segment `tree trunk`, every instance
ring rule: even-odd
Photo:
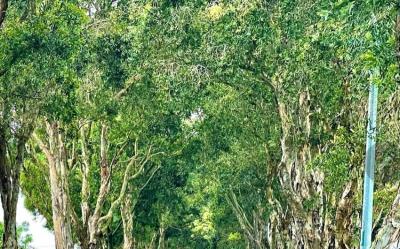
[[[62,132],[60,130],[58,125],[55,121],[54,123],[46,123],[46,130],[48,138],[48,144],[45,144],[38,136],[34,134],[35,139],[46,156],[49,164],[49,170],[51,197],[52,201],[53,221],[54,233],[55,235],[56,249],[73,249],[74,245],[73,244],[71,226],[71,220],[72,212],[71,214],[68,178],[68,166],[66,152],[64,145]]]
[[[19,189],[16,181],[12,181],[15,180],[6,175],[2,175],[1,184],[2,185],[1,190],[1,196],[2,206],[4,213],[4,223],[3,246],[4,249],[17,249],[18,247],[16,231],[16,212],[18,197]]]
[[[89,248],[94,249],[100,248],[102,232],[108,225],[103,226],[102,220],[107,220],[107,221],[112,219],[112,212],[107,213],[108,215],[107,219],[102,217],[102,213],[104,206],[105,201],[110,189],[111,170],[111,166],[108,160],[107,156],[108,138],[107,134],[108,128],[106,124],[102,124],[101,128],[100,147],[100,186],[95,208],[92,215],[88,219]]]
[[[159,238],[158,245],[157,249],[164,249],[166,248],[165,243],[165,226],[163,221],[161,219],[161,222],[159,230]]]
[[[131,193],[127,193],[124,198],[124,199],[121,204],[121,216],[123,223],[123,228],[124,240],[123,249],[134,249],[135,247],[134,243],[133,228],[133,209],[134,205],[132,202],[132,197],[133,197]]]
[[[269,178],[278,178],[280,183],[282,193],[290,204],[285,206],[274,194],[272,189],[267,190],[268,201],[273,210],[269,217],[267,228],[267,244],[269,248],[301,248],[305,249],[332,248],[352,248],[351,241],[351,236],[348,236],[353,225],[351,219],[353,198],[357,182],[352,182],[345,186],[343,195],[333,202],[324,188],[324,174],[318,169],[307,170],[307,166],[317,154],[322,153],[310,144],[310,137],[312,124],[310,119],[311,113],[310,106],[311,98],[307,86],[298,94],[298,103],[292,103],[285,99],[285,93],[278,90],[282,80],[278,78],[271,82],[266,82],[273,91],[276,109],[281,125],[281,159],[279,163],[270,162]],[[339,207],[334,222],[329,217],[329,205]],[[338,242],[335,237],[336,232],[339,232]]]
[[[4,129],[0,127],[0,178],[1,182],[0,187],[1,200],[4,213],[4,225],[3,248],[10,249],[18,248],[16,229],[16,213],[19,190],[19,180],[20,170],[22,166],[25,148],[26,137],[24,136],[17,137],[17,147],[15,160],[7,160],[7,140]],[[8,152],[9,156],[12,153]]]
[[[3,197],[2,199],[2,203],[5,202],[7,203],[2,205],[4,213],[4,225],[3,244],[3,248],[6,249],[17,249],[18,247],[16,231],[16,210],[17,198],[12,198],[12,197],[5,201]]]
[[[46,137],[48,141],[43,142],[39,136],[34,133],[33,137],[46,156],[49,166],[53,216],[54,227],[57,249],[68,249],[73,248],[73,244],[71,228],[73,227],[80,242],[81,249],[92,249],[107,248],[106,235],[113,218],[114,213],[121,209],[124,216],[124,229],[132,232],[125,232],[125,248],[133,248],[133,208],[137,200],[137,196],[141,189],[145,187],[159,167],[155,167],[150,170],[150,175],[144,185],[135,192],[129,192],[131,181],[140,176],[145,172],[144,167],[153,155],[150,148],[143,156],[139,155],[138,147],[136,141],[134,149],[135,153],[128,161],[125,167],[123,181],[117,198],[111,202],[111,206],[105,210],[105,202],[110,190],[112,168],[117,162],[120,155],[123,151],[124,146],[122,146],[117,154],[110,160],[107,158],[109,146],[107,133],[108,127],[105,123],[101,123],[100,148],[100,185],[95,207],[91,210],[89,204],[90,195],[89,180],[89,170],[92,152],[89,149],[88,143],[90,135],[91,123],[82,126],[80,135],[82,164],[81,209],[82,215],[80,220],[71,205],[68,182],[69,176],[69,168],[73,167],[76,156],[75,155],[74,146],[72,146],[72,151],[67,151],[64,141],[63,133],[57,122],[51,123],[46,122]],[[67,157],[72,155],[72,159]]]
[[[82,163],[81,167],[82,175],[81,198],[81,210],[82,230],[79,235],[80,245],[81,249],[89,249],[89,243],[88,239],[89,235],[88,229],[88,225],[90,214],[89,198],[90,198],[89,176],[90,160],[88,145],[88,140],[90,136],[91,122],[89,122],[86,125],[84,122],[80,122],[81,129],[80,130],[81,153]]]
[[[4,222],[3,247],[5,249],[17,249],[16,224],[16,206],[18,195],[18,190],[14,188],[13,180],[10,177],[10,169],[7,164],[7,154],[6,150],[7,148],[6,143],[7,143],[4,129],[0,128],[0,173],[1,181],[0,185],[2,206],[4,213]]]
[[[60,178],[57,171],[57,164],[60,166],[60,164],[55,162],[51,162],[49,164],[52,200],[53,222],[56,244],[56,249],[72,249],[73,247],[70,218],[68,211],[68,198],[66,192],[65,194],[63,179]]]
[[[269,85],[274,92],[275,102],[281,125],[281,158],[280,163],[271,170],[271,175],[278,178],[284,195],[288,200],[289,205],[285,207],[281,206],[279,201],[274,197],[270,190],[268,196],[270,204],[275,207],[274,212],[270,215],[268,229],[268,239],[269,247],[274,248],[302,248],[306,249],[323,248],[323,232],[325,228],[323,221],[323,175],[317,170],[307,171],[306,166],[311,160],[311,149],[309,144],[309,140],[311,128],[310,113],[310,95],[307,88],[299,94],[299,100],[298,107],[290,109],[297,110],[294,114],[298,119],[294,119],[283,99],[279,97],[284,94],[278,92],[276,85],[281,83],[275,82]],[[302,142],[300,145],[295,145],[294,137],[298,136]],[[305,206],[307,202],[310,202],[309,206]]]
[[[399,187],[397,195],[392,205],[391,210],[385,219],[381,229],[378,232],[370,249],[395,249],[400,248],[400,219],[399,215],[400,203],[400,189]]]
[[[237,199],[236,195],[231,189],[229,193],[225,198],[233,210],[242,230],[244,231],[245,238],[248,244],[251,248],[258,249],[263,249],[268,248],[267,244],[268,244],[267,238],[266,227],[265,221],[262,218],[263,212],[263,208],[257,206],[257,210],[254,210],[252,214],[252,223],[248,218],[248,216],[245,211],[239,203]]]

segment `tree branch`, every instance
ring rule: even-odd
[[[102,216],[99,220],[99,226],[102,226],[105,222],[105,224],[109,223],[116,208],[120,206],[122,201],[126,194],[128,187],[129,182],[134,179],[140,176],[143,172],[145,166],[150,159],[154,156],[161,153],[151,154],[152,146],[150,146],[145,155],[144,159],[139,163],[139,167],[134,175],[130,176],[131,171],[133,166],[136,165],[137,160],[139,155],[138,144],[137,139],[135,142],[134,149],[135,153],[133,157],[129,161],[125,169],[123,181],[119,195],[117,199],[113,201],[106,215]],[[152,178],[159,167],[156,167],[152,172],[150,176],[147,180],[145,184],[141,187],[140,191],[145,187]]]
[[[134,76],[130,78],[127,82],[126,86],[122,89],[113,97],[115,100],[119,100],[129,89],[133,84],[141,79],[141,77],[137,75],[134,75]]]
[[[100,161],[101,167],[101,184],[98,197],[96,203],[95,210],[92,217],[93,217],[94,221],[94,222],[99,219],[101,211],[103,207],[106,196],[109,191],[110,174],[109,167],[107,160],[107,127],[104,123],[102,126],[101,132],[101,136],[100,140],[101,142],[100,147],[100,151],[101,163]]]
[[[46,156],[49,159],[53,159],[53,156],[51,152],[50,151],[49,145],[48,147],[42,140],[36,133],[37,132],[33,132],[33,134],[32,136],[34,140],[35,140],[39,147]]]
[[[82,165],[82,177],[81,196],[82,204],[81,202],[82,220],[83,224],[86,225],[88,221],[90,213],[89,205],[90,191],[88,177],[89,179],[89,169],[90,165],[88,153],[87,139],[88,139],[90,132],[91,123],[89,121],[88,126],[88,131],[85,130],[85,124],[82,124],[80,129],[81,135],[81,140],[80,138],[81,143]]]

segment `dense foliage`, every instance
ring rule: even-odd
[[[399,52],[400,23],[399,4],[395,0],[337,1],[319,0],[233,0],[229,1],[141,0],[94,1],[0,0],[9,4],[0,31],[0,137],[4,142],[3,159],[8,168],[19,169],[18,159],[23,158],[22,172],[13,174],[18,179],[29,210],[46,217],[48,226],[55,231],[57,249],[71,249],[74,244],[88,248],[357,248],[359,244],[363,170],[365,145],[368,85],[379,85],[379,119],[373,239],[380,241],[396,231],[387,227],[391,219],[398,219],[395,211],[399,206],[400,125]]]

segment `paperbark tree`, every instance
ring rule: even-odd
[[[357,238],[358,210],[363,154],[365,86],[371,81],[388,86],[396,72],[386,72],[394,57],[393,51],[387,52],[393,38],[388,29],[393,3],[379,1],[373,4],[361,1],[230,1],[205,3],[186,1],[162,1],[155,4],[100,1],[93,4],[102,6],[115,5],[108,14],[108,8],[94,6],[90,25],[76,30],[62,23],[75,23],[73,18],[56,22],[65,14],[61,7],[38,21],[40,29],[54,23],[42,40],[36,31],[28,36],[39,47],[46,41],[52,41],[37,57],[56,63],[44,66],[53,75],[55,65],[62,64],[52,86],[69,86],[63,90],[53,87],[59,95],[48,106],[51,111],[62,109],[65,103],[78,106],[56,122],[48,121],[36,130],[35,140],[46,156],[51,183],[53,218],[59,248],[67,248],[78,242],[83,249],[106,247],[105,241],[112,226],[119,234],[117,243],[123,243],[124,248],[159,246],[215,247],[286,248],[354,248]],[[172,152],[164,159],[170,167],[145,197],[143,206],[137,204],[141,191],[158,168],[145,160],[153,154],[147,146],[153,143]],[[77,77],[64,73],[74,63],[58,60],[60,52],[81,40],[85,42],[82,55],[72,52],[74,58],[80,58]],[[176,217],[158,227],[153,220],[165,210],[152,210],[153,202],[170,207]],[[145,223],[147,233],[140,237],[133,233],[141,222]],[[208,208],[204,219],[196,219],[202,209],[202,204]],[[151,217],[135,212],[138,208],[151,210]],[[134,140],[138,137],[145,137],[140,150]],[[388,217],[388,226],[395,224],[393,211]],[[62,3],[74,12],[78,12],[76,6]],[[49,59],[43,55],[55,50],[55,55]],[[371,71],[380,73],[373,79],[368,78]],[[27,43],[23,38],[9,46]],[[113,227],[116,219],[121,219],[118,228]],[[161,191],[159,186],[170,186],[171,189]],[[77,94],[82,99],[65,98]],[[120,101],[119,97],[126,94],[130,97]],[[80,117],[71,121],[70,113]],[[116,89],[123,90],[110,98]],[[187,241],[192,236],[197,236],[195,241]],[[376,21],[378,29],[371,30]],[[68,41],[69,34],[77,34]],[[388,234],[398,230],[390,228]],[[84,89],[76,94],[74,89]],[[173,245],[172,240],[181,242]]]
[[[109,153],[108,127],[105,123],[101,124],[99,153],[100,157],[98,164],[100,171],[100,183],[94,208],[90,207],[89,199],[94,194],[90,192],[89,183],[89,170],[94,151],[89,151],[88,144],[93,122],[81,123],[80,136],[81,149],[79,153],[73,146],[69,151],[64,145],[72,141],[67,141],[58,122],[52,123],[46,122],[46,142],[36,133],[33,137],[47,158],[51,185],[53,220],[57,248],[73,248],[73,232],[77,235],[80,245],[84,249],[94,249],[101,248],[103,239],[115,213],[121,208],[124,225],[125,236],[127,245],[132,245],[133,209],[141,189],[151,180],[158,167],[151,168],[149,172],[145,171],[149,161],[157,153],[153,153],[151,147],[143,156],[139,153],[137,141],[134,146],[134,155],[127,160],[125,164],[122,182],[118,196],[111,203],[110,207],[106,208],[105,204],[109,195],[113,168],[121,159],[121,155],[124,151],[125,145],[121,146],[112,159],[108,159]],[[76,166],[76,157],[82,158],[81,167],[82,180],[81,187],[81,206],[82,216],[80,217],[75,213],[69,190],[69,175],[70,169]],[[146,173],[149,173],[147,180],[143,186],[136,186],[137,191],[133,191],[132,181]],[[127,208],[126,203],[132,204]]]
[[[278,150],[275,141],[266,145],[273,160],[268,160],[265,178],[268,183],[266,191],[268,214],[264,244],[257,247],[286,248],[353,248],[359,236],[353,232],[358,225],[358,210],[356,206],[360,191],[360,173],[362,169],[364,144],[361,135],[364,129],[366,99],[358,81],[372,82],[361,73],[378,69],[382,72],[374,81],[393,84],[393,74],[387,78],[386,64],[393,63],[393,49],[384,60],[377,53],[366,59],[361,53],[368,53],[372,46],[375,51],[381,51],[382,47],[376,48],[373,44],[382,44],[377,41],[393,38],[391,23],[394,3],[387,9],[366,4],[361,5],[345,4],[334,7],[321,7],[328,2],[295,1],[290,3],[276,2],[251,8],[247,25],[240,25],[236,22],[229,22],[225,15],[235,16],[235,12],[220,4],[211,7],[215,18],[206,31],[208,39],[204,41],[206,48],[214,52],[205,63],[215,81],[223,82],[228,97],[218,99],[222,104],[232,101],[231,109],[238,113],[243,106],[235,94],[246,96],[247,92],[263,92],[265,97],[254,98],[247,100],[255,107],[246,111],[255,113],[270,103],[269,113],[258,112],[263,118],[250,119],[246,114],[241,130],[250,122],[260,135],[263,129],[255,126],[264,120],[270,120],[266,127],[275,125],[280,137]],[[231,206],[248,241],[259,241],[254,236],[260,233],[252,220],[258,208],[245,210],[244,199]],[[366,8],[382,17],[376,25],[380,28],[365,27],[360,38],[356,38],[350,29],[353,25],[362,26],[364,21],[375,22],[365,13]],[[347,41],[362,40],[373,32],[374,38],[366,41],[362,49],[358,50],[348,45]],[[258,30],[253,20],[268,20],[267,31]],[[354,7],[363,12],[357,19],[349,18],[347,10]],[[238,155],[230,151],[238,145],[234,143],[220,157],[224,162],[229,154],[233,157]],[[318,29],[326,24],[336,28],[329,31]],[[220,70],[221,66],[236,67],[231,74],[228,70]],[[227,27],[238,30],[238,34],[230,36]],[[301,10],[309,13],[316,11],[316,15],[302,16]],[[217,108],[209,109],[204,114],[211,116]],[[266,139],[271,139],[273,131],[269,131]],[[229,130],[225,123],[219,128]],[[337,96],[339,101],[333,101],[333,95]],[[243,51],[235,44],[241,44]],[[329,48],[336,48],[331,53]],[[231,165],[220,163],[227,167]],[[346,52],[337,52],[341,49]]]
[[[44,111],[49,109],[47,104],[58,99],[49,88],[54,88],[55,81],[60,82],[71,75],[71,71],[65,71],[64,65],[50,70],[44,69],[47,62],[51,61],[49,65],[55,65],[54,60],[57,56],[59,65],[71,62],[71,55],[77,46],[71,46],[69,51],[60,57],[59,52],[52,41],[57,40],[59,33],[47,30],[36,31],[35,25],[40,24],[42,15],[36,15],[36,10],[32,0],[22,7],[20,2],[8,6],[8,0],[0,0],[0,27],[3,22],[7,10],[16,14],[9,20],[9,26],[3,26],[0,33],[0,47],[1,53],[0,68],[0,111],[1,155],[0,172],[1,184],[0,189],[5,218],[5,230],[3,247],[8,248],[16,248],[15,227],[16,206],[20,185],[19,178],[22,166],[24,162],[25,144],[31,138],[31,134],[36,125],[36,120]],[[48,148],[49,152],[55,154],[57,149],[59,154],[51,160],[51,168],[59,170],[63,168],[62,148],[56,126],[49,127],[49,131],[53,130],[52,144]],[[48,13],[54,11],[53,7],[59,11],[72,11],[65,5],[61,6],[56,3],[54,5],[46,3],[40,11]],[[61,22],[60,26],[67,23],[75,29],[83,18],[79,18],[79,11],[74,10],[74,14],[68,17],[75,16],[77,22],[73,24],[69,22]],[[39,47],[33,40],[42,41]],[[26,18],[29,14],[30,20],[26,23]],[[76,41],[76,36],[70,39]],[[59,77],[61,70],[63,77]],[[43,49],[47,52],[42,54]],[[64,82],[63,86],[69,85]],[[37,38],[32,39],[33,35]],[[40,54],[46,56],[37,56]]]
[[[56,249],[73,249],[74,245],[72,238],[71,221],[71,208],[68,179],[69,167],[67,163],[68,156],[64,142],[64,135],[60,129],[60,124],[56,122],[46,122],[46,130],[47,138],[45,143],[38,135],[34,134],[34,138],[47,158],[49,171],[52,206],[53,218],[53,225],[55,236]]]
[[[1,201],[4,214],[4,221],[3,248],[10,249],[14,249],[18,247],[16,229],[16,208],[18,200],[19,188],[19,175],[23,163],[25,148],[25,144],[30,134],[24,134],[24,132],[18,131],[20,134],[15,135],[16,141],[16,151],[9,150],[12,146],[10,142],[10,135],[12,136],[10,119],[12,115],[10,105],[7,101],[1,103],[0,132],[0,189]],[[0,30],[1,30],[6,14],[8,7],[8,0],[0,0]],[[0,76],[4,75],[7,69],[2,69],[0,72]]]
[[[151,169],[144,183],[140,185],[136,184],[133,187],[132,184],[127,185],[126,193],[124,195],[121,200],[120,207],[121,216],[123,228],[124,241],[123,245],[123,249],[134,249],[136,245],[135,246],[134,230],[133,232],[135,219],[134,210],[141,192],[151,180],[159,168],[160,167],[156,166]],[[138,172],[143,171],[143,168],[149,159],[153,156],[151,153],[151,147],[141,162],[136,162],[135,169],[140,168]],[[136,174],[130,178],[130,181],[133,181],[140,176]]]

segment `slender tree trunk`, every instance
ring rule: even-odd
[[[244,232],[245,238],[249,245],[251,245],[251,248],[258,249],[264,249],[268,248],[268,242],[266,226],[265,222],[262,217],[264,209],[258,206],[252,213],[252,220],[248,220],[248,215],[239,203],[237,199],[236,194],[231,190],[225,197],[227,201],[230,205],[233,210],[236,217],[241,227]]]
[[[124,199],[121,204],[121,216],[123,223],[123,228],[124,240],[123,249],[134,249],[135,247],[134,243],[133,228],[133,218],[134,220],[133,209],[134,205],[132,202],[132,197],[133,197],[131,193],[127,193],[124,198]]]
[[[4,213],[4,223],[3,246],[4,249],[13,249],[17,248],[16,227],[16,205],[18,197],[14,197],[15,194],[18,195],[18,190],[16,194],[13,186],[13,182],[9,175],[9,168],[7,164],[7,144],[6,137],[4,129],[0,128],[0,174],[1,180],[0,184],[1,196],[2,205]]]
[[[165,226],[163,221],[161,219],[161,222],[159,230],[159,236],[158,245],[157,249],[164,249],[166,248],[165,243]]]
[[[73,244],[71,226],[71,218],[72,214],[71,212],[68,179],[68,166],[66,152],[64,145],[62,132],[60,130],[57,123],[46,123],[47,128],[46,130],[48,138],[48,144],[45,144],[38,136],[34,134],[34,137],[45,154],[47,158],[49,165],[50,186],[52,203],[54,235],[55,234],[56,249],[73,249],[74,245]]]
[[[24,136],[17,137],[17,148],[15,158],[15,160],[7,160],[7,140],[4,129],[0,128],[0,181],[1,179],[0,188],[1,200],[4,213],[4,225],[3,248],[9,249],[13,249],[18,247],[16,231],[16,213],[19,190],[19,180],[20,170],[22,166],[25,148],[26,137]],[[9,156],[12,153],[8,152]]]
[[[72,249],[73,247],[70,219],[68,211],[68,198],[64,190],[63,181],[58,174],[56,168],[58,163],[54,162],[50,162],[50,176],[52,199],[53,223],[56,242],[56,249]]]
[[[16,209],[17,199],[12,196],[9,197],[11,198],[2,198],[2,205],[4,213],[4,225],[3,244],[3,248],[6,249],[17,249],[18,247],[16,231]],[[18,195],[18,191],[14,192]]]
[[[89,178],[90,158],[88,146],[88,140],[90,136],[91,122],[86,125],[83,121],[80,124],[81,127],[80,132],[81,153],[82,163],[81,167],[82,175],[81,198],[81,210],[82,230],[79,235],[80,245],[82,249],[89,249],[89,239],[88,241],[89,236],[88,225],[90,214],[89,200],[90,196]]]
[[[16,210],[19,190],[18,185],[16,180],[8,174],[3,174],[3,171],[1,174],[1,198],[2,206],[4,214],[4,223],[3,246],[4,249],[14,249],[18,248],[16,230]],[[7,160],[1,155],[1,164]],[[3,154],[3,148],[0,148],[0,153]],[[4,167],[2,164],[0,167]]]
[[[89,248],[92,249],[100,248],[101,238],[102,234],[102,229],[104,229],[102,221],[102,213],[105,201],[110,189],[111,165],[109,164],[107,155],[108,139],[107,132],[108,134],[108,128],[106,124],[102,124],[101,130],[100,145],[100,187],[97,199],[95,208],[92,215],[88,219]],[[109,218],[107,218],[107,221],[112,219],[112,213],[113,212],[109,213]]]

